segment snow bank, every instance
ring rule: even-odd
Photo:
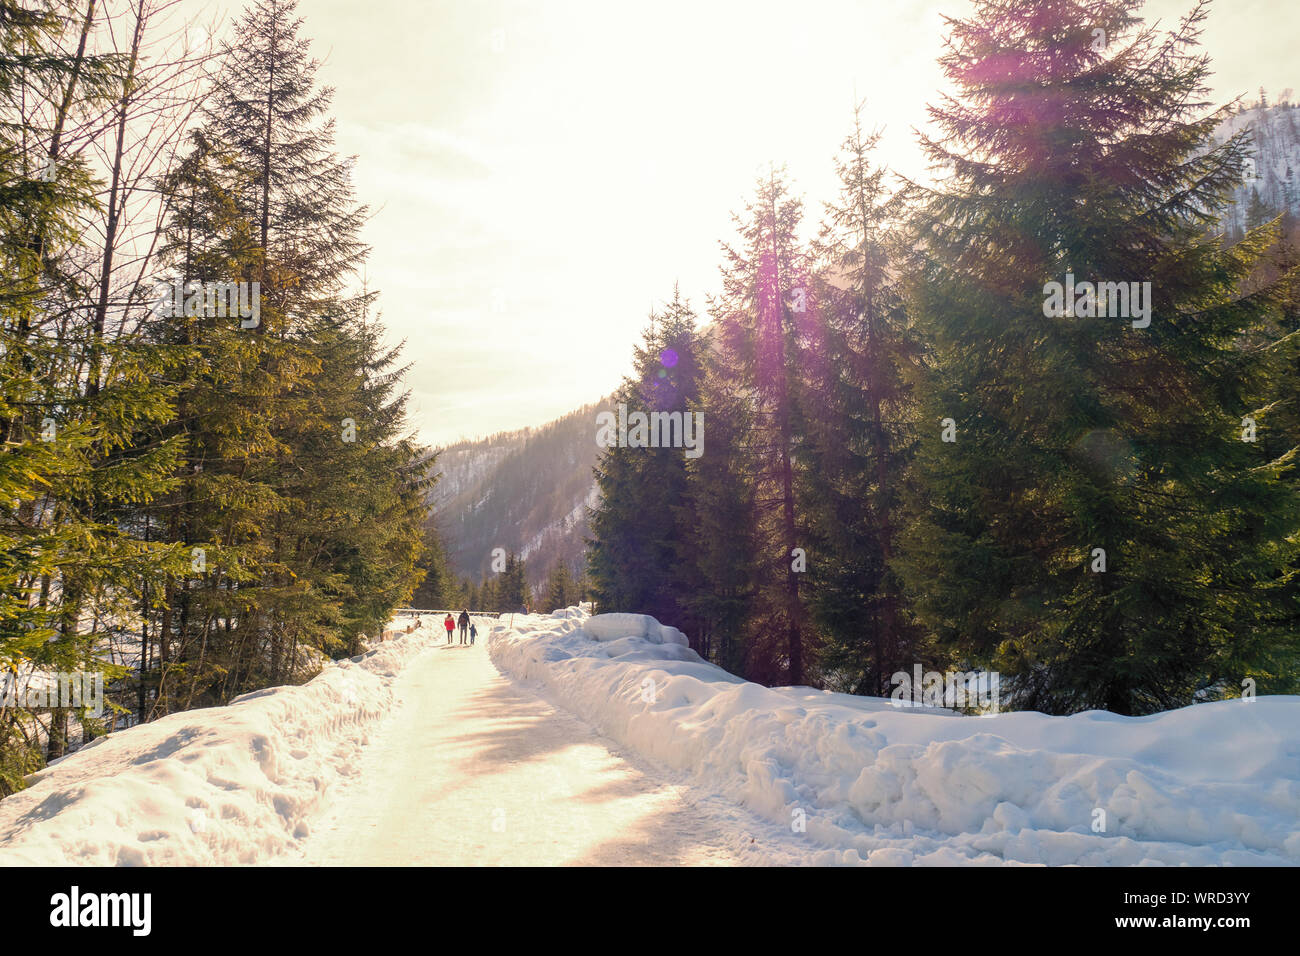
[[[179,713],[100,738],[30,777],[31,787],[0,801],[0,865],[224,865],[261,862],[279,854],[309,834],[308,821],[336,784],[353,774],[363,745],[393,702],[392,684],[408,660],[430,645],[429,631],[421,630],[381,644],[358,657],[331,664],[305,685],[269,689],[240,697],[227,706]]]
[[[686,636],[678,629],[660,624],[655,618],[646,615],[623,613],[611,613],[587,617],[584,629],[589,636],[599,641],[613,641],[631,637],[639,638],[654,644],[679,644],[685,647],[689,645]],[[583,612],[574,607],[553,615],[565,619],[583,619]]]
[[[798,688],[771,689],[743,681],[700,659],[673,630],[641,615],[588,615],[574,608],[548,618],[536,615],[497,625],[488,636],[490,654],[501,671],[542,687],[548,696],[625,745],[809,839],[812,862],[873,864],[1300,865],[1300,696],[1206,703],[1149,717],[1130,718],[1094,711],[1061,718],[1026,712],[974,717],[925,707],[896,708],[890,701]]]

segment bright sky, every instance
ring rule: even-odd
[[[301,0],[298,11],[324,65],[320,78],[334,87],[339,150],[359,154],[355,187],[376,212],[364,235],[373,248],[368,274],[393,340],[405,339],[414,424],[422,440],[434,444],[542,423],[606,394],[625,375],[651,305],[670,297],[676,281],[702,314],[705,294],[717,287],[718,241],[731,236],[731,221],[769,161],[787,164],[813,220],[835,189],[832,159],[850,124],[855,96],[867,100],[866,121],[885,130],[879,160],[915,178],[926,174],[912,128],[926,122],[925,104],[937,101],[944,14],[966,16],[971,0],[656,0],[644,3],[576,0]],[[1261,0],[1219,0],[1204,31],[1219,98],[1300,86],[1294,59],[1300,4]],[[1146,15],[1172,22],[1191,0],[1151,0]],[[243,4],[216,0],[203,8],[236,11]]]

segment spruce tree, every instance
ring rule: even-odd
[[[0,2],[0,252],[0,432],[6,447],[0,459],[0,486],[7,509],[0,530],[0,667],[24,680],[33,671],[98,671],[114,679],[121,670],[100,662],[107,621],[119,621],[137,607],[131,596],[141,571],[156,572],[177,562],[175,551],[151,543],[132,519],[133,508],[166,492],[179,447],[171,441],[138,445],[135,434],[171,417],[171,389],[162,379],[159,358],[132,342],[105,344],[93,319],[83,264],[99,255],[83,223],[97,213],[101,186],[84,154],[95,135],[91,117],[121,94],[127,79],[121,57],[94,51],[95,9],[92,3],[72,17],[64,4]],[[35,748],[14,738],[44,739],[50,759],[64,754],[70,711],[56,707],[40,727],[18,725],[33,718],[10,710],[0,713],[0,792],[17,786],[23,767],[30,770]],[[80,713],[84,737],[99,731],[98,722]],[[96,361],[103,376],[88,382],[85,369]]]
[[[527,582],[526,561],[514,552],[510,552],[507,556],[504,570],[494,582],[497,600],[497,610],[504,612],[515,612],[533,604]]]
[[[900,669],[911,671],[916,636],[909,625],[897,576],[890,569],[898,528],[898,493],[913,442],[909,395],[903,376],[918,352],[908,327],[897,277],[902,259],[897,233],[901,197],[888,193],[884,169],[870,160],[880,134],[863,131],[860,106],[837,164],[841,194],[826,206],[826,219],[817,243],[821,346],[805,362],[802,423],[806,435],[800,484],[809,520],[808,555],[808,602],[824,636],[823,666],[837,687],[857,693],[887,694],[891,674]]]
[[[1224,113],[1204,109],[1206,59],[1195,47],[1205,8],[1199,5],[1168,34],[1140,25],[1134,1],[982,0],[970,19],[951,21],[953,46],[941,61],[957,95],[930,110],[945,139],[923,141],[933,161],[952,172],[942,188],[928,193],[916,240],[926,255],[912,285],[913,312],[929,343],[912,522],[899,561],[919,614],[956,659],[982,663],[1014,676],[1015,704],[1057,714],[1098,707],[1126,715],[1180,706],[1214,683],[1237,687],[1276,637],[1271,620],[1296,529],[1294,493],[1279,479],[1280,463],[1241,437],[1241,420],[1263,395],[1264,362],[1238,341],[1264,319],[1270,296],[1241,296],[1237,289],[1268,242],[1253,238],[1225,248],[1211,230],[1243,170],[1245,136],[1205,148]],[[1126,283],[1123,287],[1080,286],[1069,310],[1056,310],[1052,300],[1074,279],[1081,283]]]
[[[544,590],[545,599],[538,610],[549,611],[564,609],[576,602],[576,596],[571,575],[567,566],[562,562],[557,562],[549,574]]]
[[[256,294],[260,313],[251,323],[225,316],[163,316],[156,335],[196,353],[185,369],[178,421],[190,451],[180,474],[184,487],[165,517],[165,535],[199,554],[197,573],[161,586],[155,712],[228,699],[249,689],[309,677],[313,651],[342,655],[354,647],[359,635],[382,627],[393,607],[409,600],[418,582],[427,469],[421,452],[408,441],[397,353],[382,346],[382,328],[370,315],[375,295],[355,286],[367,251],[356,235],[365,211],[352,197],[345,164],[333,151],[328,89],[319,89],[294,3],[268,0],[251,7],[236,24],[206,121],[169,186],[170,211],[165,252],[172,281],[243,283]]]
[[[661,311],[652,311],[642,342],[634,351],[634,371],[613,397],[610,415],[625,405],[628,414],[680,416],[683,447],[610,447],[605,450],[595,470],[601,500],[591,514],[588,568],[596,598],[605,609],[648,614],[691,635],[696,625],[685,598],[696,585],[690,539],[696,516],[688,478],[688,450],[684,447],[687,417],[696,413],[702,375],[700,342],[694,312],[677,292]],[[710,454],[706,418],[704,433],[694,437],[704,443],[700,454]]]
[[[803,215],[802,202],[791,195],[784,177],[774,169],[758,183],[755,197],[735,220],[740,240],[736,247],[724,244],[723,293],[710,306],[718,326],[715,384],[723,386],[717,394],[719,410],[732,419],[729,427],[746,426],[735,438],[752,452],[733,461],[753,468],[742,477],[751,484],[758,559],[748,632],[748,677],[768,683],[802,684],[805,679],[805,642],[809,636],[800,589],[796,550],[806,541],[806,528],[796,504],[796,462],[800,437],[799,383],[805,347],[819,329],[818,306],[809,255],[796,236]],[[728,406],[738,400],[751,406],[745,415],[733,415]]]
[[[698,653],[736,675],[757,676],[750,637],[759,582],[760,538],[756,484],[751,477],[761,471],[755,448],[746,440],[753,427],[754,410],[728,372],[711,359],[706,362],[698,408],[706,417],[707,451],[688,463],[690,501],[694,510],[691,532],[684,541],[690,559],[687,569],[695,576],[686,601],[694,623],[693,644]],[[717,326],[702,335],[707,356],[716,354]],[[600,602],[600,589],[593,587],[595,599]],[[775,679],[773,668],[763,669]]]

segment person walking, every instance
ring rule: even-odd
[[[471,622],[469,631],[470,641],[471,645],[475,644],[476,640],[477,630],[475,625]]]
[[[462,609],[458,619],[460,634],[460,644],[463,645],[467,644],[468,630],[471,624],[470,618],[467,609]]]
[[[455,621],[449,611],[444,621],[444,624],[447,638],[446,643],[451,645],[454,629],[455,631]]]

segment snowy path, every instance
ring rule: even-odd
[[[704,794],[698,794],[617,753],[586,724],[500,675],[489,659],[481,638],[476,646],[443,645],[441,637],[407,667],[394,689],[401,702],[367,747],[358,774],[314,824],[314,833],[302,846],[305,865],[725,865],[773,858],[748,839],[748,829],[772,837],[764,825]]]
[[[805,688],[767,688],[739,680],[696,656],[680,632],[639,615],[590,615],[573,608],[504,622],[480,620],[481,644],[448,646],[424,632],[410,633],[328,666],[309,683],[255,691],[225,706],[181,712],[98,739],[29,778],[30,786],[0,802],[0,863],[26,866],[732,864],[888,865],[1029,864],[1300,865],[1299,696],[1217,701],[1139,718],[1090,711],[1063,718],[1015,711],[984,718]]]

